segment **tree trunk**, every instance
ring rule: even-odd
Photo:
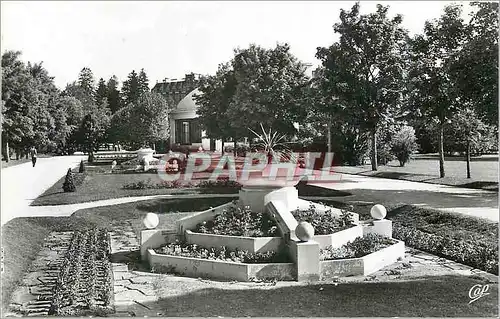
[[[467,171],[467,178],[471,178],[470,163],[470,141],[468,137],[467,142],[466,149],[466,153]]]
[[[221,154],[223,155],[225,154],[224,143],[224,138],[221,138],[221,146],[222,144],[221,149]]]
[[[327,127],[327,149],[328,153],[331,153],[332,151],[331,131],[331,122],[332,121],[328,120]]]
[[[233,154],[235,158],[237,155],[237,142],[236,138],[233,137],[234,143],[234,145]]]
[[[377,145],[376,129],[375,127],[372,131],[372,136],[371,143],[372,148],[371,157],[372,171],[377,171],[378,167],[377,162],[377,149],[376,145]]]
[[[440,178],[444,178],[445,177],[444,160],[444,123],[443,120],[440,124],[439,131],[439,146],[438,144],[439,152],[439,162],[440,174]]]
[[[17,149],[15,150],[16,154],[16,160],[19,160],[20,158],[20,154],[21,156],[20,151],[21,150]]]
[[[10,160],[10,154],[9,145],[8,141],[5,142],[5,146],[6,162],[8,163]]]

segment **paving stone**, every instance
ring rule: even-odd
[[[114,271],[113,274],[114,280],[120,280],[127,279],[137,276],[128,271],[126,272],[120,272]]]
[[[19,287],[19,288],[15,290],[12,296],[12,303],[21,304],[27,303],[28,302],[37,300],[37,297],[30,293],[30,291],[28,287]]]
[[[113,263],[112,266],[113,271],[116,272],[127,272],[128,270],[128,266],[125,264],[121,264]]]

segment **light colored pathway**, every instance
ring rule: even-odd
[[[32,201],[40,195],[62,177],[67,171],[69,167],[73,168],[77,166],[81,160],[86,158],[86,156],[59,156],[61,157],[39,158],[34,168],[31,162],[8,167],[1,170],[1,219],[2,225],[9,220],[18,217],[25,216]]]
[[[338,174],[338,178],[330,182],[311,181],[310,184],[341,191],[346,191],[353,194],[353,196],[339,197],[335,198],[345,202],[354,201],[372,203],[380,203],[385,205],[404,204],[409,204],[449,211],[482,218],[497,222],[499,221],[498,198],[498,192],[464,188],[435,184],[363,176],[346,174]]]

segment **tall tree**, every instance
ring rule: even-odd
[[[31,84],[32,78],[26,66],[20,59],[21,51],[6,51],[2,56],[2,143],[4,147],[4,152],[7,163],[10,159],[10,148],[21,143],[24,137],[33,135],[33,122],[29,115],[30,115],[34,97],[34,90]]]
[[[253,44],[245,49],[236,49],[234,57],[231,64],[236,82],[236,87],[227,112],[232,121],[232,125],[239,137],[249,136],[248,128],[258,132],[262,123],[266,129],[270,128],[285,134],[296,134],[294,124],[306,115],[306,93],[309,86],[309,79],[306,74],[306,66],[291,53],[289,44],[278,44],[274,49],[267,49]]]
[[[139,71],[138,82],[139,96],[141,96],[150,91],[149,86],[149,80],[144,70],[145,69],[141,69],[140,73]]]
[[[321,60],[324,68],[324,82],[322,86],[325,95],[334,100],[335,107],[331,107],[332,118],[340,115],[344,118],[349,118],[355,126],[369,131],[371,135],[372,155],[372,170],[377,170],[377,132],[381,122],[391,118],[401,103],[403,98],[401,88],[404,82],[407,32],[402,26],[402,19],[401,14],[389,19],[387,6],[378,5],[375,13],[360,15],[360,6],[357,2],[350,11],[342,9],[340,15],[340,22],[334,25],[334,31],[340,34],[340,40],[328,48],[318,48],[316,56]],[[332,106],[331,102],[326,105]]]
[[[127,106],[130,104],[132,104],[137,102],[140,96],[141,92],[139,86],[139,81],[137,73],[136,73],[134,69],[128,76],[127,81],[126,79],[123,83],[122,90],[122,96],[124,100],[124,105]]]
[[[200,94],[195,95],[194,98],[199,106],[197,110],[200,122],[208,137],[215,139],[219,139],[224,140],[229,137],[233,137],[235,133],[232,127],[232,122],[228,114],[229,104],[235,92],[236,86],[236,79],[229,63],[224,64],[220,64],[215,75],[202,78],[199,88]]]
[[[94,104],[95,92],[95,82],[93,73],[90,68],[84,67],[79,74],[77,83],[80,89],[79,94],[81,96],[76,96],[82,103],[85,107],[89,107],[90,105]]]
[[[103,105],[93,105],[88,109],[85,110],[86,113],[83,118],[77,134],[77,142],[89,155],[89,161],[92,161],[94,152],[98,149],[99,144],[105,140],[110,121],[110,112],[105,100]]]
[[[139,147],[150,144],[154,147],[156,142],[166,140],[169,135],[168,108],[165,99],[159,94],[149,92],[142,95],[136,104],[131,104],[121,109],[112,116],[111,123],[110,136],[113,141],[119,141],[124,142],[133,147]]]
[[[104,99],[107,99],[108,95],[108,91],[106,83],[103,78],[100,78],[100,79],[98,83],[95,95],[95,100],[97,105],[99,105],[103,103]]]
[[[461,103],[455,81],[452,77],[452,66],[457,63],[462,49],[466,40],[466,27],[461,17],[462,5],[451,5],[446,7],[441,18],[425,22],[424,34],[415,36],[411,41],[411,56],[410,85],[412,92],[410,96],[410,101],[416,112],[429,121],[435,119],[438,124],[438,138],[439,164],[440,178],[445,177],[444,160],[444,132],[445,126]]]
[[[112,114],[116,113],[121,107],[121,97],[120,92],[118,89],[118,81],[117,77],[114,75],[108,80],[107,85],[107,100]]]
[[[461,102],[471,104],[477,112],[478,116],[488,123],[498,126],[498,58],[499,6],[498,2],[475,2],[471,3],[472,10],[470,23],[466,26],[466,42],[463,49],[460,52],[458,60],[450,66],[451,72],[459,87]]]

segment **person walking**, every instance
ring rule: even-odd
[[[35,147],[33,145],[30,150],[30,154],[32,159],[32,161],[33,166],[34,168],[37,160],[37,151]]]

